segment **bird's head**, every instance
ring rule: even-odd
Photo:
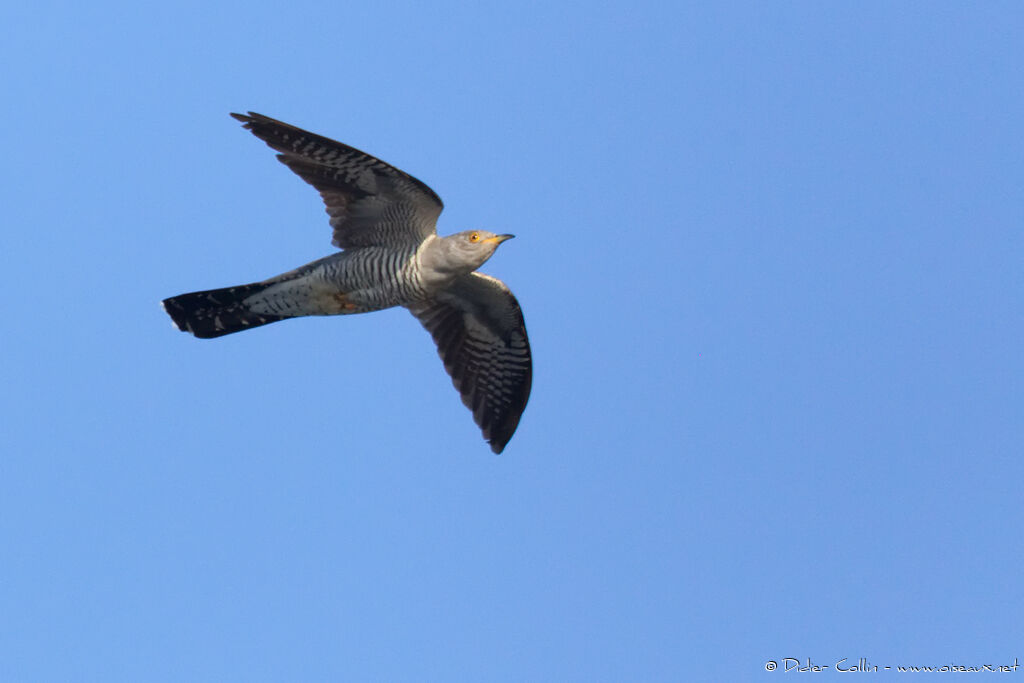
[[[449,267],[468,272],[475,270],[487,261],[501,243],[515,236],[510,234],[497,234],[482,230],[470,230],[450,235],[444,239],[447,247]]]

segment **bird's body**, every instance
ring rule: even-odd
[[[442,283],[431,283],[424,277],[420,259],[421,245],[389,250],[381,247],[357,247],[320,259],[300,268],[267,281],[270,285],[248,304],[254,312],[283,315],[330,315],[372,311],[403,305],[430,297]]]
[[[420,181],[358,150],[252,112],[247,116],[231,114],[280,153],[279,159],[322,193],[334,230],[334,243],[341,251],[262,282],[185,294],[164,300],[164,307],[180,329],[208,339],[293,317],[361,313],[405,305],[431,333],[453,382],[496,453],[501,451],[514,432],[529,395],[532,372],[529,344],[519,305],[503,282],[475,272],[509,236],[477,230],[439,237],[433,228],[442,206],[436,194]]]

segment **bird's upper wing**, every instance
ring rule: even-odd
[[[243,122],[245,127],[279,153],[278,159],[319,191],[325,203],[333,231],[332,243],[339,248],[417,243],[435,232],[436,221],[443,207],[442,201],[428,186],[412,176],[372,156],[346,145],[253,112],[246,115],[231,113],[232,117]]]
[[[515,432],[529,397],[532,378],[532,363],[530,347],[520,306],[510,290],[500,280],[475,272],[462,277],[432,300],[408,306],[411,311],[431,334],[454,385],[495,453],[500,453]]]

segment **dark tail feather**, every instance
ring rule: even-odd
[[[233,287],[189,293],[166,299],[162,302],[163,307],[181,331],[189,332],[199,338],[213,338],[282,320],[289,317],[254,313],[250,311],[244,303],[245,299],[269,286],[266,282]]]

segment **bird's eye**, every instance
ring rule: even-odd
[[[478,233],[476,232],[471,232],[468,237],[469,241],[475,243],[479,241],[480,237]]]

